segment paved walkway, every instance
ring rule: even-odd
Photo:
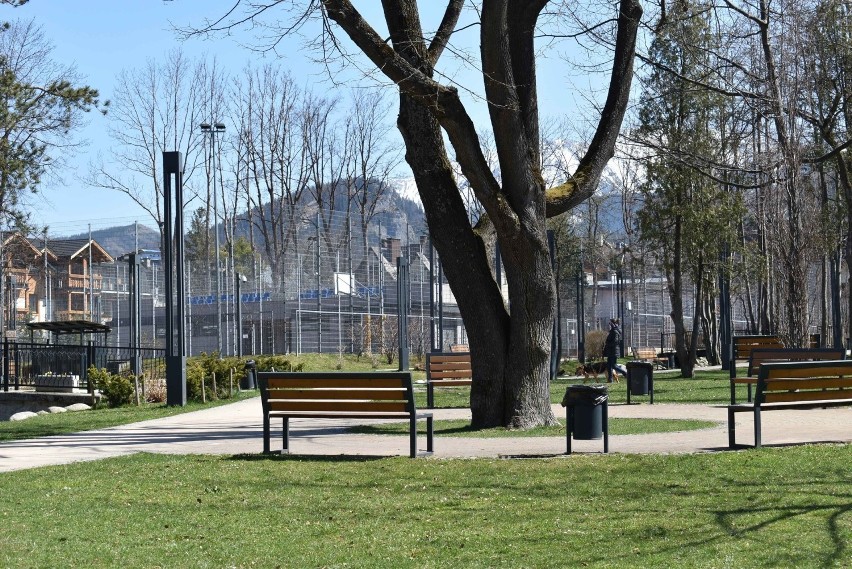
[[[0,444],[0,472],[97,459],[141,452],[176,454],[224,454],[259,453],[262,449],[262,425],[259,397],[210,409],[101,430]],[[704,430],[638,435],[614,435],[610,437],[610,453],[688,453],[727,450],[726,409],[722,406],[643,403],[633,405],[615,404],[609,406],[610,417],[693,419],[704,419],[717,422],[717,426]],[[309,455],[360,455],[379,456],[408,454],[408,436],[361,435],[345,433],[345,421],[293,420],[291,424],[291,449],[293,453]],[[808,442],[852,442],[852,409],[838,409],[802,411],[776,411],[763,414],[763,441],[766,446]],[[435,458],[559,456],[566,451],[565,437],[507,438],[488,439],[441,437],[435,439]],[[753,444],[752,417],[748,412],[737,415],[738,443]],[[602,441],[572,441],[572,450],[576,453],[603,453]],[[469,418],[469,409],[437,409],[435,419]],[[555,404],[554,412],[564,420],[564,409]],[[421,447],[425,448],[425,437],[421,437]]]

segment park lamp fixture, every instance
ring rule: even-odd
[[[225,124],[216,122],[212,125],[208,123],[201,123],[199,126],[201,131],[206,133],[217,132],[221,132],[225,131]]]

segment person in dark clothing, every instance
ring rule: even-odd
[[[610,320],[610,329],[605,341],[603,350],[603,354],[606,358],[607,366],[607,381],[611,383],[613,380],[613,372],[616,371],[626,377],[626,370],[617,364],[617,359],[620,355],[621,331],[619,327],[620,321],[616,318]]]

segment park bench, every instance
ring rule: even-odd
[[[656,349],[652,347],[631,347],[633,358],[636,361],[650,362],[657,368],[668,368],[669,358],[658,356]]]
[[[845,358],[845,350],[830,348],[756,348],[751,351],[746,375],[742,377],[737,377],[732,374],[730,381],[731,399],[731,405],[736,404],[736,385],[747,385],[747,401],[752,402],[752,386],[757,383],[757,376],[761,365],[767,363],[801,361],[841,360]]]
[[[736,378],[736,361],[741,361],[748,360],[753,349],[760,348],[784,348],[784,344],[777,335],[743,335],[741,336],[733,336],[731,345],[730,370],[730,378]]]
[[[417,419],[426,419],[427,452],[433,452],[433,413],[417,412],[415,404],[411,372],[258,372],[258,379],[262,401],[264,440],[263,453],[270,454],[270,422],[272,418],[281,418],[283,422],[283,453],[289,453],[289,418],[351,419],[409,419],[410,455],[413,459],[417,454]]]
[[[434,409],[434,387],[467,386],[472,385],[472,371],[470,353],[439,353],[427,353],[426,362],[427,408]]]
[[[735,433],[735,414],[741,412],[752,412],[754,416],[755,447],[761,447],[761,412],[766,411],[793,409],[814,409],[843,406],[852,406],[852,360],[832,360],[824,361],[765,363],[760,366],[754,402],[728,405],[728,426],[729,448],[737,447]]]

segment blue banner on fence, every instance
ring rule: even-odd
[[[241,294],[241,303],[251,303],[271,300],[271,295],[268,291],[263,293],[247,293]],[[216,295],[202,295],[200,296],[193,296],[189,298],[189,304],[194,305],[215,305]],[[234,302],[234,294],[223,294],[219,296],[221,302]]]

